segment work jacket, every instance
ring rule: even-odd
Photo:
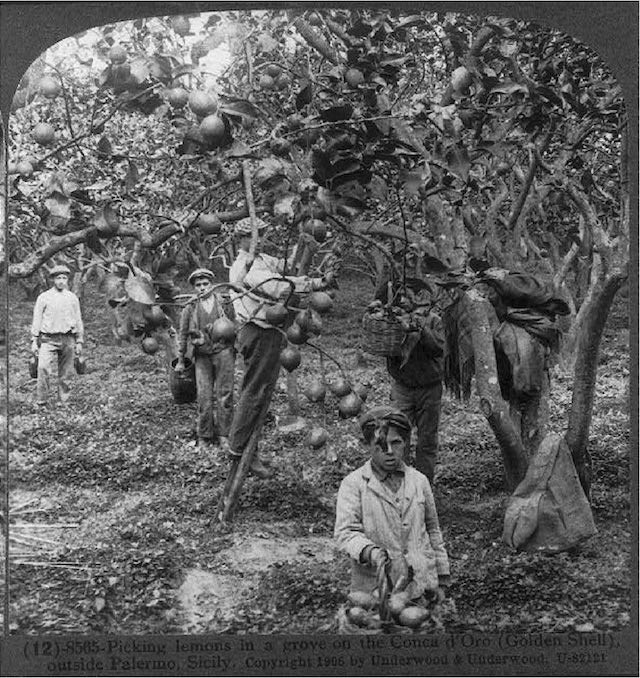
[[[404,465],[404,481],[397,495],[379,481],[369,461],[343,479],[338,494],[334,535],[340,550],[351,557],[352,566],[351,591],[363,591],[371,594],[377,583],[375,568],[359,560],[364,547],[373,546],[384,548],[392,559],[403,556],[412,569],[415,577],[407,589],[412,599],[419,597],[426,590],[435,590],[438,586],[438,578],[449,575],[449,563],[438,521],[435,503],[428,478],[412,467]]]
[[[410,332],[405,341],[402,355],[387,358],[387,368],[390,375],[404,386],[412,388],[431,386],[442,381],[444,366],[444,355],[445,339],[443,325],[439,316],[431,312],[425,317],[416,316],[416,319],[420,326],[420,332]]]
[[[211,325],[219,318],[227,316],[223,303],[219,296],[213,292],[214,303],[211,312],[206,312],[198,299],[192,301],[184,307],[181,314],[178,342],[179,351],[182,356],[187,354],[191,340],[200,332],[204,335],[205,343],[197,346],[193,346],[193,356],[210,355],[231,347],[230,343],[213,340],[210,333]]]

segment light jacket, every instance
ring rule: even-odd
[[[230,294],[236,315],[240,322],[250,321],[262,327],[270,328],[274,327],[266,319],[266,310],[276,302],[285,300],[292,290],[292,286],[283,280],[270,280],[256,289],[255,294],[246,294],[241,297],[239,293],[232,290]],[[257,254],[252,264],[247,270],[249,253],[241,249],[229,272],[229,282],[234,283],[248,289],[253,288],[257,285],[274,277],[281,276],[284,266],[284,260],[265,254]],[[314,289],[315,280],[307,276],[286,276],[286,280],[293,283],[294,292],[308,292]]]
[[[370,545],[385,548],[392,559],[403,556],[414,572],[414,580],[408,589],[412,599],[418,597],[426,590],[435,590],[438,586],[438,576],[449,576],[449,563],[438,521],[435,503],[428,478],[412,467],[405,466],[405,477],[396,503],[396,496],[379,481],[369,461],[343,479],[338,492],[334,536],[340,550],[350,556],[352,565],[351,590],[371,593],[376,586],[376,571],[372,566],[360,562],[360,555],[365,547]]]

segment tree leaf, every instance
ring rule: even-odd
[[[150,73],[150,69],[145,60],[139,59],[131,63],[131,71],[130,76],[138,85],[145,81],[149,77]]]
[[[326,122],[335,122],[350,119],[353,112],[353,106],[348,103],[331,107],[320,111],[320,118]]]
[[[120,299],[125,296],[124,282],[121,277],[113,273],[108,273],[99,284],[99,291],[105,295],[107,299]]]
[[[252,152],[249,146],[244,142],[238,139],[235,139],[231,147],[227,152],[227,157],[231,158],[236,157],[244,157],[252,155]]]
[[[424,255],[422,259],[423,267],[425,272],[430,273],[438,273],[438,274],[446,272],[450,270],[449,267],[436,257],[428,255]]]
[[[369,184],[369,189],[372,197],[381,201],[385,201],[387,199],[389,191],[388,187],[387,182],[383,180],[380,176],[373,176],[371,181]]]
[[[102,136],[98,142],[97,147],[97,152],[98,156],[103,157],[111,157],[113,153],[113,149],[112,145],[110,141],[106,136]]]
[[[309,104],[312,100],[312,84],[308,81],[302,81],[303,83],[299,91],[296,96],[296,109],[300,110]]]
[[[412,15],[400,21],[396,26],[394,30],[403,29],[420,26],[423,27],[428,27],[429,25],[422,16],[418,15]]]
[[[45,200],[44,204],[51,216],[55,218],[56,226],[58,228],[65,225],[69,220],[71,216],[71,206],[70,199],[58,192],[54,192]]]
[[[172,77],[172,68],[171,61],[166,56],[156,56],[148,60],[147,64],[148,70],[151,76],[163,82],[169,81]]]
[[[124,180],[125,186],[125,190],[128,192],[134,188],[138,182],[139,178],[139,173],[136,164],[130,160],[128,165],[128,169]]]
[[[529,94],[529,90],[524,84],[508,81],[497,86],[492,88],[491,93],[501,93],[509,95],[516,93]]]
[[[103,251],[103,247],[99,237],[96,232],[90,232],[86,234],[85,241],[85,245],[92,251],[97,254],[99,254]]]
[[[471,163],[466,148],[457,146],[452,146],[447,152],[445,156],[447,167],[452,174],[454,174],[466,182],[467,181]]]
[[[499,47],[500,52],[503,56],[508,58],[514,56],[518,53],[519,47],[518,42],[514,40],[506,40],[501,43]]]
[[[153,286],[149,280],[145,280],[141,276],[131,273],[124,284],[125,290],[129,298],[142,304],[151,305],[155,302],[155,293]]]
[[[377,106],[378,110],[381,114],[388,113],[391,108],[391,102],[388,96],[383,92],[377,94],[376,99]]]
[[[260,112],[252,103],[245,99],[225,99],[224,104],[219,110],[233,116],[238,116],[238,115],[250,118],[256,118],[260,117]]]
[[[107,204],[99,207],[96,211],[92,222],[96,227],[108,230],[116,230],[119,226],[119,219],[117,214],[113,208]]]
[[[284,217],[293,220],[297,206],[300,201],[300,197],[296,194],[292,193],[285,193],[274,202],[273,209],[273,215],[276,217]]]
[[[275,158],[265,158],[260,164],[253,177],[254,180],[259,187],[275,177],[282,176],[286,176],[285,168],[282,162]]]
[[[423,187],[431,180],[431,173],[429,165],[425,164],[424,166],[414,170],[402,172],[400,177],[404,184],[404,188],[409,194],[416,195],[421,187]]]

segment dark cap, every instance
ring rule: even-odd
[[[385,422],[389,425],[406,432],[411,432],[411,424],[407,416],[397,409],[391,406],[377,406],[367,411],[361,416],[359,422],[363,434],[368,427],[377,427]]]

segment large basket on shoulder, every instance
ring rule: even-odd
[[[362,321],[363,332],[362,341],[362,350],[370,354],[387,357],[397,356],[401,355],[402,345],[406,336],[406,332],[398,320],[393,319],[376,317],[369,314],[364,314]]]

